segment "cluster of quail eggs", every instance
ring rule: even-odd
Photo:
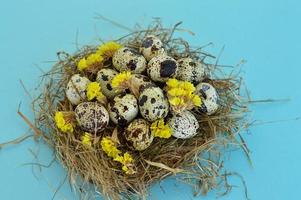
[[[194,137],[198,132],[199,124],[193,112],[187,110],[181,113],[172,113],[170,107],[164,88],[165,82],[170,78],[174,78],[184,81],[188,81],[194,84],[196,88],[196,94],[200,95],[202,102],[201,107],[196,109],[206,114],[211,115],[215,113],[218,108],[218,94],[214,87],[208,83],[202,82],[205,77],[205,64],[199,61],[188,57],[177,60],[168,55],[161,40],[157,36],[149,35],[144,38],[139,49],[135,49],[128,47],[124,47],[117,50],[114,54],[112,58],[110,67],[102,68],[97,74],[95,80],[91,80],[81,74],[74,74],[70,79],[66,89],[66,97],[73,106],[78,126],[83,130],[95,134],[101,134],[109,125],[121,127],[124,131],[121,133],[134,150],[142,151],[150,146],[154,138],[150,130],[151,123],[160,119],[164,119],[172,131],[172,137],[183,139]],[[133,74],[132,78],[134,83],[138,86],[138,94],[133,94],[127,90],[117,90],[112,87],[112,80],[118,73],[128,71]],[[100,83],[102,93],[107,99],[107,104],[102,104],[96,101],[88,101],[86,94],[87,85],[93,81]]]

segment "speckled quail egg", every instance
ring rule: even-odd
[[[76,107],[75,111],[76,119],[78,123],[84,131],[86,131],[90,133],[97,133],[105,129],[107,126],[109,122],[109,116],[108,112],[105,107],[100,104],[96,102],[83,102]]]
[[[134,85],[135,83],[135,85],[138,90],[139,91],[140,91],[146,86],[153,83],[152,82],[147,76],[146,76],[139,74],[133,74],[132,77],[132,81]]]
[[[184,139],[190,138],[196,135],[197,133],[197,129],[199,128],[199,124],[196,118],[192,113],[188,111],[184,111],[184,112],[177,114],[175,114],[169,119],[168,124],[172,131],[172,135],[177,138]]]
[[[205,67],[203,63],[196,61],[190,58],[181,58],[183,59],[179,59],[178,62],[177,79],[194,83],[198,83],[202,80],[203,80],[205,72]]]
[[[219,107],[218,102],[218,95],[216,90],[213,86],[208,83],[199,83],[196,87],[196,94],[200,95],[200,96],[202,100],[202,104],[200,108],[201,111],[209,115],[214,114],[218,108]]]
[[[178,64],[176,60],[171,57],[170,57],[166,55],[162,54],[157,56],[156,56],[151,59],[148,64],[147,72],[150,78],[154,81],[164,82],[167,81],[168,78],[175,77],[177,72]]]
[[[145,58],[136,51],[136,50],[125,47],[124,47],[115,52],[112,59],[113,65],[117,70],[121,72],[124,71],[131,71],[134,73],[140,73],[144,71],[146,67],[146,62]]]
[[[142,119],[136,119],[130,123],[126,129],[124,133],[126,140],[132,145],[134,149],[140,151],[144,150],[150,146],[152,142],[154,137],[151,133],[150,131],[149,124],[146,120]]]
[[[109,103],[109,112],[110,118],[114,123],[118,125],[123,126],[129,123],[130,122],[137,116],[138,112],[138,105],[137,100],[134,95],[130,94],[119,94],[114,98],[112,102]]]
[[[100,70],[97,75],[96,81],[100,84],[102,92],[107,98],[111,99],[115,97],[116,95],[120,93],[114,89],[113,88],[111,84],[112,79],[118,74],[118,72],[112,69],[108,68],[104,68]]]
[[[151,122],[166,117],[168,113],[169,109],[169,104],[166,97],[165,97],[161,88],[152,85],[148,85],[150,86],[145,87],[140,94],[139,99],[138,98],[140,112],[143,118]]]
[[[164,53],[164,50],[163,45],[160,39],[153,35],[147,35],[143,40],[140,49],[140,53],[141,51],[144,57],[145,57],[147,61],[151,60],[152,58],[156,56]]]
[[[76,75],[73,75],[67,85],[66,91],[66,95],[69,101],[74,105],[78,105],[81,101],[86,99],[86,90],[87,86],[90,82],[90,80],[88,78],[80,76],[79,74],[74,74]]]

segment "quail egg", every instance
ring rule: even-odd
[[[150,84],[152,84],[151,80],[146,76],[139,74],[133,74],[132,77],[132,83],[134,84],[138,91],[140,91],[145,87]]]
[[[114,98],[112,102],[109,103],[109,112],[110,118],[114,123],[118,125],[123,126],[129,123],[130,122],[137,116],[138,112],[138,105],[137,100],[134,95],[130,94],[119,94]]]
[[[146,120],[142,119],[136,119],[130,123],[124,132],[126,140],[132,145],[134,149],[140,151],[144,150],[150,146],[154,138],[150,131],[149,124]]]
[[[147,36],[143,39],[142,44],[140,48],[140,53],[141,51],[144,57],[145,57],[147,61],[151,60],[152,58],[156,56],[164,53],[164,50],[163,45],[160,39],[153,35],[148,35],[150,36]]]
[[[216,90],[213,86],[208,83],[199,83],[196,87],[196,94],[200,95],[200,96],[202,100],[202,104],[200,108],[201,111],[209,115],[214,114],[218,108],[219,107],[218,102],[218,95]]]
[[[124,47],[115,52],[112,59],[113,65],[117,70],[121,72],[126,71],[131,71],[134,73],[140,73],[144,71],[146,67],[146,62],[145,58],[136,51],[136,50],[125,47]]]
[[[199,128],[199,124],[196,118],[192,113],[188,111],[184,111],[184,112],[178,114],[174,114],[172,118],[170,120],[169,118],[168,124],[172,131],[172,135],[177,138],[184,139],[190,138],[196,135],[197,133],[197,129]]]
[[[69,101],[74,105],[78,105],[82,100],[86,99],[86,90],[87,86],[90,82],[90,80],[88,78],[80,76],[79,74],[74,74],[76,75],[73,75],[67,85],[66,91],[66,95]]]
[[[153,81],[164,82],[168,80],[168,78],[170,78],[176,76],[178,65],[176,60],[166,55],[161,54],[151,59],[148,64],[147,72],[149,76]]]
[[[140,94],[138,102],[139,102],[139,104],[140,112],[143,118],[151,122],[152,122],[159,119],[164,118],[167,116],[169,109],[169,105],[166,97],[165,97],[161,88],[152,85],[148,85],[150,86],[145,87]]]
[[[83,102],[76,107],[75,112],[76,119],[78,123],[84,131],[86,131],[90,133],[97,133],[105,129],[107,126],[109,122],[109,116],[108,112],[105,107],[100,104],[96,102]]]
[[[111,99],[115,97],[116,95],[120,93],[114,89],[113,88],[111,84],[112,79],[118,74],[118,72],[112,69],[106,68],[104,68],[100,70],[97,75],[96,81],[100,84],[102,92],[107,98]]]
[[[199,83],[204,77],[205,71],[204,64],[200,62],[194,60],[190,58],[183,58],[178,60],[178,64],[179,64],[177,72],[177,77],[179,80],[192,82],[193,83]]]

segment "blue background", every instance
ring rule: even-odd
[[[210,42],[215,44],[207,50],[217,54],[225,44],[225,50],[221,58],[221,63],[236,64],[242,57],[248,61],[243,67],[245,79],[254,99],[276,98],[274,99],[290,98],[291,102],[281,102],[269,104],[252,105],[252,118],[258,120],[258,123],[279,120],[284,122],[269,123],[252,127],[250,135],[246,135],[246,139],[252,152],[253,168],[249,166],[242,153],[232,153],[227,165],[230,170],[241,172],[247,183],[251,199],[260,200],[267,199],[280,200],[287,199],[291,200],[300,199],[301,128],[300,120],[291,120],[301,115],[301,86],[300,35],[301,3],[297,0],[225,0],[165,1],[155,0],[107,1],[87,0],[83,1],[41,0],[1,0],[0,7],[0,117],[0,142],[18,137],[29,129],[16,113],[18,105],[22,100],[22,111],[33,119],[29,106],[30,101],[19,83],[20,78],[32,92],[37,84],[41,73],[37,66],[46,71],[52,64],[44,61],[56,61],[56,52],[63,50],[73,53],[76,49],[75,43],[77,31],[79,44],[97,44],[99,36],[107,40],[122,35],[127,32],[117,28],[106,22],[95,19],[96,12],[131,27],[137,22],[145,24],[153,17],[162,17],[166,25],[171,25],[179,21],[184,21],[183,27],[193,30],[196,34],[194,38],[186,34],[182,35],[196,44],[201,45]],[[51,168],[40,171],[22,164],[35,161],[31,151],[40,153],[39,162],[47,164],[52,160],[52,152],[43,145],[38,145],[29,140],[19,145],[0,150],[0,200],[20,200],[51,199],[55,190],[67,174],[57,162]],[[171,199],[176,200],[193,199],[190,188],[170,179],[163,182],[165,192],[161,191],[158,185],[152,188],[153,194],[151,199]],[[238,200],[244,198],[243,189],[239,180],[233,178],[231,182],[241,187],[233,189],[232,193],[221,200]],[[65,184],[54,199],[76,199],[71,191],[69,186]],[[200,197],[197,199],[215,199],[215,193],[210,193],[206,198]]]

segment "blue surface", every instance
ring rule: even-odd
[[[235,64],[243,57],[249,62],[243,68],[247,84],[254,99],[277,98],[291,98],[291,102],[285,103],[263,104],[252,106],[252,118],[262,121],[270,121],[296,118],[301,115],[301,93],[300,86],[301,62],[299,58],[301,50],[300,35],[301,3],[297,0],[255,0],[251,1],[229,0],[167,1],[154,0],[108,1],[87,0],[83,1],[2,0],[0,8],[0,61],[1,65],[0,92],[1,96],[0,113],[0,141],[10,140],[26,132],[29,128],[16,114],[18,105],[22,100],[22,111],[32,119],[28,105],[30,101],[19,84],[21,78],[26,86],[33,89],[37,83],[40,72],[36,65],[45,70],[49,69],[52,64],[44,62],[56,60],[56,52],[62,50],[72,52],[76,49],[75,44],[77,30],[79,44],[96,44],[98,35],[106,40],[127,33],[107,23],[94,19],[97,12],[130,27],[138,22],[147,24],[151,17],[156,16],[162,17],[167,26],[184,20],[184,27],[193,30],[197,35],[193,38],[187,34],[187,39],[199,45],[214,42],[214,46],[208,49],[215,54],[225,45],[225,50],[221,58],[221,63]],[[252,152],[254,168],[250,168],[241,153],[233,153],[227,165],[229,169],[240,172],[247,182],[251,199],[262,200],[268,199],[279,200],[288,199],[292,200],[300,199],[300,187],[301,127],[299,119],[251,127],[252,134],[245,137]],[[40,162],[47,164],[52,160],[52,152],[43,145],[37,145],[29,140],[20,145],[0,150],[0,200],[20,200],[51,199],[55,190],[66,175],[64,169],[57,163],[41,172],[23,164],[34,161],[30,150],[40,153]],[[164,194],[158,186],[154,186],[151,199],[171,199],[175,200],[194,199],[189,188],[170,179],[162,183],[166,189]],[[76,199],[69,186],[65,184],[54,199]],[[228,196],[221,198],[223,200],[238,200],[244,198],[243,187],[235,188]],[[206,198],[200,197],[197,199],[215,199],[215,193],[210,193]],[[232,179],[233,183],[241,185],[238,180]]]

